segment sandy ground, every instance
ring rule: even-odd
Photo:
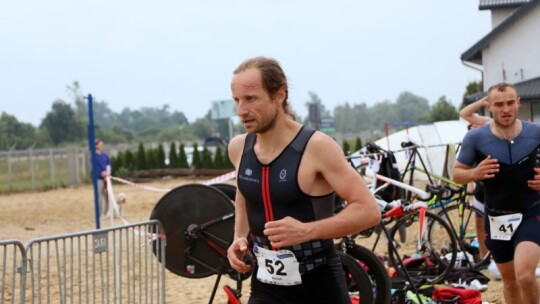
[[[93,201],[93,191],[91,186],[87,185],[74,189],[62,189],[43,192],[8,194],[0,195],[0,240],[15,239],[25,243],[34,238],[56,235],[79,231],[92,230],[96,228]],[[178,276],[167,270],[166,279],[166,295],[167,303],[208,303],[217,276],[214,275],[204,279],[190,279]],[[127,203],[124,210],[124,217],[131,223],[148,220],[155,205],[164,194],[160,192],[153,192],[129,185],[121,184],[114,182],[114,193],[124,192],[127,196]],[[502,303],[502,285],[501,281],[492,280],[487,291],[482,294],[483,300],[492,303]],[[154,181],[145,185],[166,189],[170,189],[185,183],[199,182],[203,180],[195,180],[184,179],[180,180],[168,180]],[[235,287],[235,282],[224,276],[221,281],[214,303],[227,303],[227,298],[222,288],[225,283]],[[247,297],[249,293],[249,284],[246,280],[243,285],[243,303],[247,302]],[[106,227],[112,224],[109,220],[103,220],[101,226]],[[112,225],[120,225],[120,221],[115,221]]]

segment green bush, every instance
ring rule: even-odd
[[[361,137],[357,137],[356,139],[354,152],[359,151],[362,147],[362,142],[360,138]]]
[[[221,146],[217,145],[214,157],[214,168],[218,169],[222,169],[225,168],[226,164],[224,158],[223,152],[222,151]]]
[[[140,142],[138,147],[136,163],[135,164],[135,169],[138,170],[145,170],[149,167],[147,167],[146,155],[144,146],[142,142]]]
[[[203,147],[202,156],[202,168],[209,169],[213,169],[214,167],[213,160],[212,162],[212,157],[211,153],[206,146]]]
[[[171,168],[178,168],[179,164],[178,154],[177,153],[176,145],[174,141],[173,140],[170,144],[169,155],[169,162],[168,166]]]
[[[146,150],[146,169],[154,169],[158,168],[157,155],[157,150],[153,149],[150,149]]]
[[[199,144],[195,143],[193,145],[193,153],[191,167],[199,169],[202,168],[202,161],[201,156],[198,150],[198,145]]]
[[[350,146],[347,140],[344,140],[343,143],[342,148],[343,146],[343,151],[345,155],[349,155],[351,151]]]
[[[164,168],[166,167],[165,160],[165,154],[164,149],[162,143],[159,143],[159,144],[156,151],[155,152],[156,164],[156,168]]]

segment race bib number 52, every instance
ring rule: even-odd
[[[509,241],[513,235],[520,224],[522,220],[523,215],[520,213],[511,214],[500,216],[489,216],[490,231],[490,235],[491,239],[496,240],[502,240]]]
[[[288,250],[284,250],[274,251],[259,247],[255,245],[253,251],[257,258],[258,267],[257,278],[259,281],[270,284],[279,285],[297,285],[302,283],[299,271],[299,264],[294,254]]]

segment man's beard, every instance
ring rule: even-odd
[[[248,133],[264,133],[271,129],[276,125],[277,117],[277,109],[274,113],[273,117],[263,125],[251,132]]]

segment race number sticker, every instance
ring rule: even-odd
[[[513,214],[498,216],[489,216],[490,231],[490,235],[491,239],[496,240],[502,240],[509,241],[520,224],[522,220],[523,215],[521,213],[517,213]]]
[[[297,285],[302,283],[299,271],[299,264],[294,254],[288,250],[284,250],[274,251],[259,247],[255,245],[253,251],[257,258],[258,267],[257,278],[259,281],[270,284],[279,285]]]

